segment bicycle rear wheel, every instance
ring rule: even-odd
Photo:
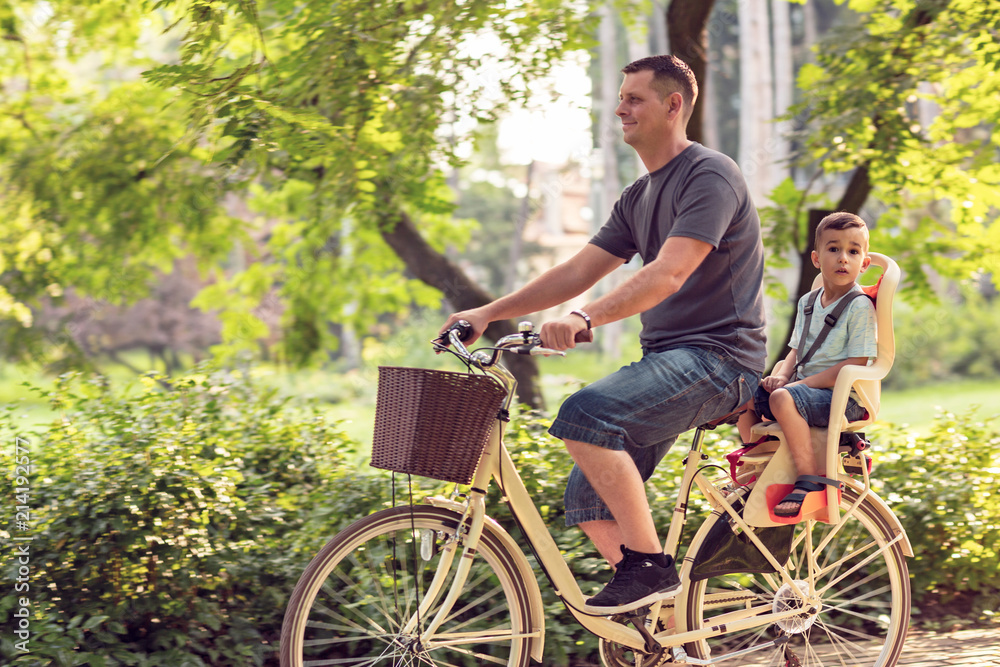
[[[527,636],[532,626],[528,593],[511,554],[495,535],[484,529],[465,588],[440,629],[423,644],[418,639],[435,616],[462,555],[460,547],[441,595],[428,612],[418,614],[417,608],[436,572],[444,546],[459,533],[461,515],[448,509],[426,506],[385,509],[358,521],[334,537],[309,564],[293,592],[285,612],[280,643],[281,667],[299,667],[329,665],[417,665],[468,666],[490,664],[524,667],[530,661]],[[406,627],[412,621],[416,626],[408,631]]]
[[[756,665],[827,667],[847,665],[858,667],[894,667],[902,650],[910,616],[911,599],[907,567],[900,543],[891,544],[894,536],[887,522],[867,498],[854,514],[837,527],[808,520],[796,525],[786,570],[799,588],[813,596],[816,605],[801,605],[799,596],[775,574],[737,574],[700,581],[689,586],[687,601],[687,622],[690,629],[717,626],[732,622],[741,615],[753,615],[752,607],[763,613],[801,607],[803,614],[738,633],[731,633],[687,646],[690,654],[701,659],[713,658],[716,667],[730,667]],[[781,645],[727,658],[727,654],[767,644],[777,639],[788,642]],[[859,496],[849,487],[843,493],[841,511],[847,510]],[[724,521],[726,517],[713,515],[706,521]]]

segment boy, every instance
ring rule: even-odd
[[[799,476],[792,491],[773,509],[776,516],[798,517],[807,492],[823,490],[824,485],[802,478],[825,473],[817,467],[811,443],[809,426],[828,427],[833,386],[840,368],[852,364],[865,365],[877,354],[875,307],[869,298],[853,298],[863,294],[855,279],[871,264],[868,256],[869,236],[867,226],[861,218],[851,213],[837,212],[823,218],[817,228],[815,246],[811,256],[814,266],[820,269],[823,284],[807,319],[806,312],[813,293],[806,294],[799,301],[794,331],[789,344],[790,350],[786,358],[775,366],[772,375],[764,378],[754,397],[753,408],[742,415],[737,426],[744,442],[750,442],[750,428],[764,417],[778,422],[788,443]],[[833,314],[842,298],[849,300],[820,345],[814,346],[829,316]],[[846,410],[847,420],[854,421],[864,418],[864,409],[851,397]],[[808,318],[809,331],[802,330]]]

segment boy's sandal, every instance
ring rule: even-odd
[[[773,511],[776,516],[783,517],[795,517],[800,513],[807,494],[812,492],[821,491],[828,485],[833,486],[840,486],[840,481],[820,476],[810,475],[800,475],[796,480],[793,490],[784,497],[775,507]],[[778,508],[785,503],[795,503],[794,511],[784,510]]]

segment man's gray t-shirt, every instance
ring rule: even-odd
[[[709,242],[714,248],[679,291],[641,315],[643,348],[653,351],[688,345],[720,348],[749,370],[764,371],[766,355],[763,298],[763,250],[759,219],[741,172],[730,158],[694,142],[665,166],[640,178],[625,189],[607,221],[590,242],[616,256],[628,260],[637,253],[645,264],[655,259],[666,239],[674,235]]]

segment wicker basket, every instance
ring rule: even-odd
[[[507,391],[495,381],[485,376],[402,367],[380,367],[371,466],[378,468],[463,484],[470,484]]]

